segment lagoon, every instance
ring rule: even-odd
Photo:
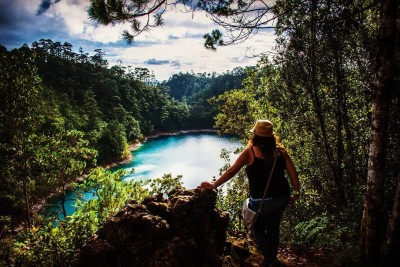
[[[123,168],[127,173],[123,180],[160,178],[165,174],[170,174],[174,177],[182,174],[182,181],[185,188],[196,188],[203,181],[211,181],[214,177],[219,178],[219,170],[223,167],[225,162],[220,156],[221,150],[226,148],[230,153],[231,165],[239,154],[232,153],[242,145],[237,140],[233,140],[233,136],[221,136],[213,132],[202,132],[200,133],[189,133],[158,137],[149,139],[132,152],[133,157],[132,161],[124,164],[118,165],[110,169],[112,172]],[[75,203],[75,196],[72,190],[67,190],[66,210],[68,215],[72,214],[76,210],[73,206]],[[52,205],[61,206],[60,201],[56,199]],[[85,198],[91,198],[90,193]]]
[[[230,152],[231,160],[237,159],[237,155],[232,153],[241,145],[238,141],[232,141],[233,136],[220,136],[215,133],[190,133],[170,136],[166,136],[150,139],[133,152],[133,160],[129,163],[120,165],[110,170],[123,169],[129,171],[134,169],[134,173],[126,176],[125,179],[139,179],[158,178],[165,174],[171,173],[173,177],[181,174],[183,183],[186,188],[196,188],[201,182],[206,180],[211,181],[214,176],[219,177],[219,169],[224,166],[224,160],[220,158],[220,154],[223,147]]]

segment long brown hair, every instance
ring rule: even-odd
[[[264,158],[268,164],[272,162],[276,148],[283,148],[279,141],[279,137],[275,135],[274,136],[266,137],[262,137],[257,135],[253,135],[249,142],[250,147],[251,146],[255,146],[259,147],[261,153]]]

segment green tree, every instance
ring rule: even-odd
[[[239,173],[224,185],[223,189],[218,191],[217,206],[219,209],[229,212],[230,216],[230,229],[237,232],[242,232],[246,227],[242,222],[241,213],[241,209],[243,204],[243,200],[248,197],[248,184],[247,177],[243,168]],[[225,164],[220,170],[220,175],[224,172],[231,166],[230,161],[229,151],[224,148],[221,152],[220,157],[225,160]],[[238,153],[241,151],[236,151],[234,152]]]
[[[262,101],[258,101],[257,82],[258,84],[257,73],[253,71],[249,68],[247,72],[248,76],[243,82],[244,88],[242,89],[237,89],[226,92],[209,100],[210,104],[215,107],[218,113],[215,118],[215,125],[219,130],[221,134],[232,134],[240,136],[244,140],[248,140],[251,133],[247,130],[252,128],[254,122],[259,118],[264,117],[265,112],[265,107]]]
[[[237,42],[242,42],[262,29],[273,28],[270,24],[276,19],[272,12],[274,6],[267,2],[252,0],[224,1],[218,0],[209,1],[203,0],[198,1],[184,0],[172,1],[164,0],[148,1],[132,0],[128,2],[124,2],[104,0],[93,0],[88,10],[89,17],[93,20],[103,25],[107,25],[126,22],[131,25],[131,31],[123,31],[123,38],[130,44],[136,36],[149,29],[163,25],[163,15],[169,7],[180,3],[186,6],[188,10],[192,11],[201,10],[207,12],[209,17],[217,24],[222,26],[228,32],[225,36],[218,30],[213,30],[211,34],[207,34],[203,37],[206,38],[205,47],[212,49],[219,45],[228,45]]]
[[[41,94],[40,78],[37,75],[37,70],[34,63],[34,58],[28,47],[23,47],[8,53],[2,53],[0,63],[0,129],[1,137],[0,142],[1,156],[1,167],[2,196],[6,198],[11,197],[9,192],[13,192],[12,188],[15,188],[14,203],[22,202],[25,210],[24,220],[29,228],[31,224],[31,200],[33,196],[31,191],[34,185],[35,175],[35,167],[37,164],[37,160],[35,156],[36,143],[34,137],[45,124],[45,115],[47,108]]]
[[[162,112],[160,124],[167,130],[170,131],[174,131],[187,128],[186,121],[187,123],[189,115],[190,110],[189,106],[185,103],[180,102],[176,100],[173,99],[168,101],[166,105],[162,107]]]
[[[149,186],[150,188],[149,195],[163,194],[164,196],[168,196],[168,194],[173,190],[178,189],[185,189],[184,185],[183,187],[182,177],[183,176],[179,175],[173,178],[171,174],[165,174],[160,178],[156,178],[149,180]]]
[[[15,223],[18,219],[19,210],[24,206],[26,225],[29,227],[33,221],[31,217],[31,205],[49,196],[53,192],[70,184],[90,166],[94,164],[97,153],[88,147],[88,142],[83,137],[83,133],[75,130],[65,130],[65,121],[60,114],[57,106],[57,102],[49,90],[41,86],[41,80],[37,75],[37,70],[34,63],[35,59],[34,53],[27,47],[23,48],[2,54],[1,74],[3,78],[1,86],[1,144],[0,148],[4,157],[1,158],[1,175],[2,185],[0,189],[2,193],[2,197],[7,205],[1,207],[1,213],[12,214]]]
[[[162,83],[162,85],[168,87],[170,96],[173,98],[188,104],[189,112],[188,116],[182,124],[183,127],[192,129],[195,128],[211,128],[213,124],[213,117],[217,115],[207,99],[218,95],[236,88],[240,88],[246,74],[242,68],[236,68],[236,69],[219,74],[213,73],[181,73],[172,75],[168,80]]]
[[[77,261],[78,251],[109,217],[115,214],[124,206],[126,202],[134,200],[140,203],[148,194],[148,190],[143,187],[147,184],[141,181],[135,181],[125,182],[121,180],[125,172],[121,171],[112,173],[101,168],[97,168],[92,170],[82,184],[77,187],[77,194],[82,197],[85,192],[94,194],[95,197],[87,201],[78,201],[78,208],[77,212],[65,218],[65,220],[55,222],[54,218],[44,219],[41,225],[37,225],[18,235],[11,246],[11,256],[18,265],[22,266],[71,266]]]
[[[382,214],[384,203],[384,187],[385,181],[387,149],[386,142],[388,136],[389,114],[390,105],[393,98],[393,93],[395,89],[395,61],[396,41],[398,17],[398,0],[386,0],[381,2],[380,9],[380,26],[378,35],[377,58],[377,72],[372,105],[372,140],[370,146],[367,190],[365,196],[364,209],[362,221],[362,252],[367,261],[370,266],[375,266],[380,263],[382,241],[384,234],[382,230]],[[399,258],[394,251],[400,249],[400,245],[393,242],[388,242],[389,245],[385,247],[386,251],[385,256],[390,258],[383,259],[386,264],[393,265],[397,262],[395,258]],[[396,228],[389,224],[388,234],[389,240],[400,236],[399,223],[398,222]],[[400,218],[396,209],[393,215],[399,220]],[[394,203],[394,207],[399,204],[397,198]]]
[[[108,218],[118,212],[120,208],[122,208],[128,200],[134,200],[140,203],[149,193],[149,191],[143,187],[149,182],[140,181],[123,181],[122,179],[125,174],[125,171],[110,172],[101,168],[96,168],[91,171],[87,178],[77,188],[77,195],[83,197],[83,193],[92,193],[94,197],[87,202],[82,200],[78,202],[78,210],[83,211],[86,209],[91,210],[96,212],[98,219],[98,226],[105,222]]]
[[[78,117],[83,121],[83,125],[81,130],[86,134],[85,137],[89,140],[89,144],[93,147],[96,147],[97,141],[101,136],[102,132],[106,126],[106,124],[104,120],[104,116],[100,109],[96,100],[95,95],[92,90],[87,90],[84,94],[82,106],[82,115]]]
[[[68,186],[75,182],[78,177],[82,175],[85,170],[95,165],[97,154],[96,150],[88,148],[89,142],[83,138],[84,134],[81,132],[74,130],[62,132],[50,137],[44,136],[38,137],[42,146],[38,147],[35,153],[42,169],[42,173],[39,180],[36,183],[37,191],[42,190],[45,192],[40,195],[47,195],[53,190],[60,190],[61,204],[62,212],[65,218],[67,216],[65,208],[65,192]]]
[[[102,161],[107,162],[123,159],[127,152],[127,145],[128,147],[127,140],[125,134],[125,128],[120,122],[113,120],[115,121],[110,121],[102,134],[101,138],[98,140],[101,145],[99,148],[99,156]]]

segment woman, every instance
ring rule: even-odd
[[[272,167],[275,157],[277,157],[276,164],[261,212],[253,228],[255,240],[258,247],[264,258],[263,266],[273,266],[274,262],[277,262],[277,254],[279,242],[279,229],[283,212],[289,203],[294,203],[300,196],[298,175],[293,163],[284,147],[277,142],[278,138],[273,131],[273,124],[268,120],[258,120],[251,131],[253,135],[247,147],[241,154],[233,165],[217,180],[213,183],[207,182],[202,182],[200,187],[208,189],[215,189],[233,177],[242,167],[246,165],[246,171],[249,183],[250,195],[250,208],[256,212],[261,203],[264,192]],[[289,176],[293,190],[291,194],[288,182],[284,174],[284,169]]]

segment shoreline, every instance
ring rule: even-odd
[[[128,147],[129,152],[137,150],[142,144],[146,142],[150,139],[152,139],[164,136],[175,136],[183,134],[196,133],[216,133],[219,131],[212,129],[195,129],[191,130],[182,130],[175,132],[161,132],[146,136],[136,142],[129,144],[129,149]],[[98,166],[107,169],[114,167],[118,165],[127,163],[133,160],[134,156],[130,153],[130,155],[126,158],[119,161],[109,163]]]
[[[194,133],[217,133],[218,131],[214,129],[194,129],[192,130],[182,130],[175,132],[162,132],[156,133],[152,135],[144,137],[144,140],[147,141],[147,139],[158,138],[156,137],[167,136],[175,136],[183,134]]]
[[[132,161],[134,157],[132,152],[140,147],[143,143],[147,142],[147,140],[164,136],[175,136],[183,134],[194,133],[217,133],[217,130],[211,129],[195,129],[191,130],[182,130],[175,132],[162,132],[156,133],[152,135],[146,136],[141,140],[137,140],[137,142],[130,144],[128,149],[130,153],[128,157],[119,161],[117,161],[105,164],[98,165],[93,168],[89,169],[87,173],[83,174],[76,178],[76,179],[73,183],[79,183],[83,182],[88,173],[93,169],[99,167],[106,169],[106,170],[121,164],[127,163]],[[36,203],[32,205],[31,210],[33,214],[37,215],[50,200],[57,195],[71,188],[71,183],[66,185],[63,187],[59,188],[55,191],[45,198],[40,200]]]

